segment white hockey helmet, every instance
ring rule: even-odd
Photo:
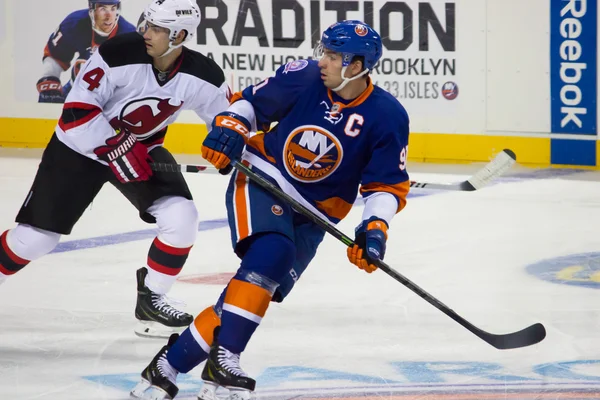
[[[194,38],[201,20],[200,9],[194,0],[154,0],[144,9],[144,17],[146,21],[158,26],[169,29],[169,37],[170,41],[169,48],[162,56],[165,56],[175,49],[181,46],[186,42]],[[183,42],[178,45],[172,45],[177,36],[182,30],[186,31],[186,36]]]

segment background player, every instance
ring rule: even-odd
[[[68,15],[60,24],[56,31],[51,34],[45,47],[42,62],[42,76],[37,83],[37,87],[39,94],[38,102],[51,103],[63,103],[82,65],[99,46],[107,40],[119,34],[135,31],[135,27],[120,16],[121,10],[121,0],[88,0],[88,9],[77,10]],[[77,53],[77,59],[71,69],[71,77],[69,82],[63,87],[61,83],[61,74],[69,69],[74,58]]]
[[[394,215],[405,206],[410,181],[405,167],[410,122],[406,111],[393,96],[373,84],[368,75],[382,55],[381,39],[373,29],[359,21],[344,21],[327,28],[314,54],[319,61],[298,60],[281,67],[274,76],[235,95],[233,104],[213,120],[213,129],[203,143],[202,155],[218,169],[229,167],[231,159],[239,159],[246,144],[243,161],[322,218],[335,224],[345,217],[352,207],[360,187],[365,203],[362,220],[356,230],[356,245],[348,250],[348,260],[368,272],[375,270],[372,259],[384,259],[388,226]],[[140,397],[161,394],[151,398],[172,398],[177,394],[176,379],[178,372],[186,373],[207,358],[202,377],[205,383],[198,397],[202,400],[215,400],[217,386],[230,388],[230,399],[247,399],[256,384],[239,366],[240,356],[264,316],[271,301],[282,302],[314,256],[324,234],[323,230],[240,173],[235,171],[228,187],[226,202],[234,250],[241,259],[240,267],[215,305],[204,310],[181,336],[173,335],[142,373],[142,380],[131,394]],[[276,127],[264,134],[250,137],[249,132],[258,128],[267,131],[272,122],[278,122]]]
[[[157,336],[166,335],[186,327],[194,320],[192,316],[177,310],[168,304],[165,295],[181,270],[195,241],[198,228],[198,213],[187,185],[181,173],[152,173],[148,161],[174,163],[172,155],[162,146],[168,125],[185,109],[194,110],[203,120],[208,121],[227,108],[229,91],[223,72],[217,64],[203,55],[182,46],[194,37],[201,18],[199,8],[193,0],[155,0],[145,9],[146,29],[143,37],[136,32],[121,35],[106,41],[82,68],[67,99],[54,134],[43,155],[34,183],[16,218],[18,225],[0,235],[0,282],[19,271],[30,262],[50,252],[57,244],[62,234],[68,234],[104,184],[109,181],[136,207],[143,221],[158,224],[158,233],[149,250],[146,267],[137,270],[138,296],[135,315],[142,325],[135,331],[140,335]]]

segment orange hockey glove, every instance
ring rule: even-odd
[[[212,129],[204,141],[202,147],[202,157],[208,161],[218,169],[223,169],[229,166],[231,159],[240,159],[246,140],[251,128],[247,119],[235,113],[226,111],[221,113],[216,116],[212,123]]]
[[[349,261],[368,273],[375,271],[378,267],[374,264],[374,260],[383,260],[385,253],[388,227],[386,222],[374,216],[362,222],[355,230],[355,245],[348,248],[347,253]]]

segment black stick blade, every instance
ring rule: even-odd
[[[502,350],[519,348],[529,346],[541,342],[546,336],[546,331],[544,326],[540,323],[536,323],[520,331],[508,334],[500,335],[493,334],[482,331],[480,337],[494,347]]]

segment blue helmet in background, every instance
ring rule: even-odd
[[[321,50],[328,49],[342,54],[342,65],[345,67],[349,65],[355,56],[360,56],[364,57],[364,68],[371,71],[382,56],[382,44],[380,36],[373,28],[361,21],[357,20],[346,20],[332,25],[324,31],[320,42]]]
[[[121,0],[88,0],[88,4],[90,9],[94,9],[96,5],[116,5],[120,6]]]

